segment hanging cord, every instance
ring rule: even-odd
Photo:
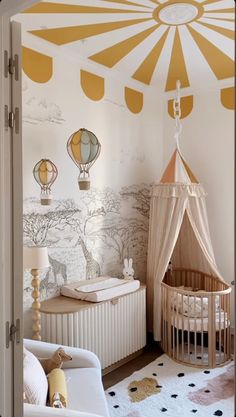
[[[180,96],[180,88],[181,84],[179,80],[177,80],[176,85],[176,95],[174,100],[173,101],[173,110],[175,121],[175,132],[174,137],[176,142],[176,146],[178,150],[180,150],[179,145],[179,140],[182,130],[182,125],[180,121],[181,115]]]

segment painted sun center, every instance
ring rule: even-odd
[[[199,9],[195,5],[187,3],[175,3],[177,4],[172,4],[164,7],[160,9],[159,7],[155,9],[153,17],[158,21],[160,20],[161,21],[166,24],[173,25],[178,25],[188,23],[196,18],[199,14]]]

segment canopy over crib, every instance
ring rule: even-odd
[[[177,144],[176,148],[165,170],[159,183],[154,184],[151,197],[149,231],[148,254],[147,282],[148,310],[148,323],[149,331],[153,331],[155,341],[161,341],[161,285],[170,260],[174,268],[183,268],[201,271],[218,278],[220,281],[225,282],[218,269],[216,264],[209,231],[205,199],[206,194],[201,184],[200,184],[184,159]]]

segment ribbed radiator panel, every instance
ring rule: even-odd
[[[146,293],[145,288],[141,288],[140,290],[119,298],[116,305],[109,301],[97,304],[91,304],[91,307],[77,311],[79,312],[68,314],[57,314],[41,313],[42,327],[42,340],[68,346],[78,347],[90,350],[95,353],[99,358],[103,369],[137,351],[145,346],[146,342]]]

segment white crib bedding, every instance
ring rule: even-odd
[[[209,317],[208,308],[208,297],[200,297],[202,290],[196,291],[195,290],[196,296],[182,294],[177,292],[178,289],[183,289],[187,291],[193,291],[192,287],[179,286],[175,288],[175,292],[171,296],[171,322],[173,326],[181,330],[185,330],[189,331],[194,332],[208,331],[208,315]],[[215,330],[218,331],[228,327],[230,323],[227,317],[227,312],[223,312],[225,311],[220,308],[220,296],[216,294],[214,298],[215,302]]]
[[[176,311],[180,314],[182,314],[187,317],[194,318],[202,318],[200,317],[207,318],[208,316],[208,297],[201,297],[197,296],[202,291],[196,291],[196,295],[196,296],[189,295],[183,295],[180,293],[175,292],[171,297],[171,305],[174,309]],[[214,297],[215,301],[215,311],[216,313],[220,311],[220,297],[221,296],[217,295]],[[184,289],[188,291],[192,291],[193,289],[189,287],[185,287],[181,286],[176,288]]]
[[[109,277],[100,277],[93,279],[89,280],[79,281],[66,285],[62,286],[60,291],[62,295],[72,298],[93,302],[99,302],[104,301],[118,297],[135,291],[139,289],[140,285],[140,280],[128,280]]]
[[[196,318],[187,317],[178,313],[177,315],[175,311],[171,316],[171,322],[173,326],[180,330],[184,330],[192,332],[208,332],[209,330],[208,317],[198,318],[194,317]],[[216,312],[215,317],[215,331],[218,331],[226,329],[230,324],[230,323],[227,317],[227,313],[222,310],[220,311],[222,312]]]

